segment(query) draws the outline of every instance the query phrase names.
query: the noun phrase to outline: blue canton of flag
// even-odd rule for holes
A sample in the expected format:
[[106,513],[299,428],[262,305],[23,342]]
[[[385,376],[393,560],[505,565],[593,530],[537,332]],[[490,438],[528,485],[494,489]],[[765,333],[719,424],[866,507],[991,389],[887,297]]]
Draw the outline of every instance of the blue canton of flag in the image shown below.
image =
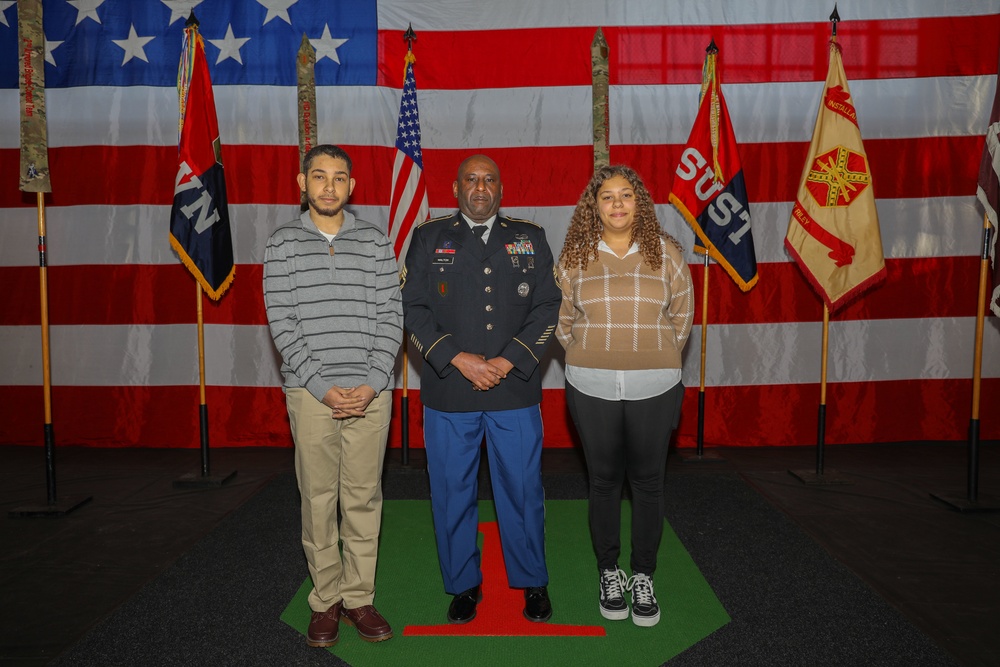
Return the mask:
[[404,85],[402,92],[399,120],[397,130],[396,148],[404,153],[415,162],[418,167],[423,170],[421,151],[421,139],[416,86],[414,74],[414,66],[411,61],[406,67]]
[[[150,0],[143,2],[128,0],[59,0],[45,3],[43,26],[46,39],[46,88],[61,88],[79,86],[176,86],[176,68],[183,39],[183,27],[192,10],[198,18],[214,85],[254,84],[287,86],[296,84],[295,57],[304,32],[317,51],[316,85],[376,85],[377,72],[377,12],[375,0],[352,0],[348,2],[308,2],[304,0]],[[8,20],[10,2],[0,2],[0,88],[18,88],[16,19]]]

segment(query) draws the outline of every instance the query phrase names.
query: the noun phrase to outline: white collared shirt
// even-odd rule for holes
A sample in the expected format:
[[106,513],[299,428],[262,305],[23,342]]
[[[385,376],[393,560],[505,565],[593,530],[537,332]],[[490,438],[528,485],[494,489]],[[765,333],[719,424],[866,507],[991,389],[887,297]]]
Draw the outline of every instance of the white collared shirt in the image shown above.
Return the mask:
[[481,224],[486,224],[486,230],[482,237],[483,244],[487,243],[489,237],[494,223],[498,215],[495,215],[490,218],[484,223],[475,223],[462,213],[461,215],[471,229]]

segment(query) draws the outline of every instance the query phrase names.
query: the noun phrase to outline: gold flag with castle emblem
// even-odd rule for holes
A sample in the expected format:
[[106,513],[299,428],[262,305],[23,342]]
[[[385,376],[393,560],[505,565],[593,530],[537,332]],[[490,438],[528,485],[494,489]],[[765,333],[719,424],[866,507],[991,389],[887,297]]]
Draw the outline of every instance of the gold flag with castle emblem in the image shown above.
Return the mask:
[[42,26],[42,0],[19,0],[17,4],[20,105],[20,167],[19,190],[27,192],[51,192],[47,148],[47,129],[44,90],[45,39]]
[[807,159],[800,181],[784,244],[809,281],[832,313],[886,278],[886,271],[873,189],[871,169],[863,145],[856,112],[842,63],[840,47],[834,36],[830,43],[829,69]]

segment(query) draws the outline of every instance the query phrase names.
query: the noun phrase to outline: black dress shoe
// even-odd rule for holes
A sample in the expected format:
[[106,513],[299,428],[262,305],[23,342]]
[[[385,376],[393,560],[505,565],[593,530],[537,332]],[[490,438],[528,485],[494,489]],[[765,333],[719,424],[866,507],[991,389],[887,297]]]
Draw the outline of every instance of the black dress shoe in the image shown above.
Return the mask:
[[475,618],[477,604],[482,598],[481,590],[480,586],[476,586],[460,593],[454,596],[449,608],[447,616],[449,623],[456,624],[462,624],[467,623]]
[[529,587],[524,590],[525,604],[523,614],[529,621],[536,622],[546,622],[552,617],[552,606],[545,586],[540,587]]

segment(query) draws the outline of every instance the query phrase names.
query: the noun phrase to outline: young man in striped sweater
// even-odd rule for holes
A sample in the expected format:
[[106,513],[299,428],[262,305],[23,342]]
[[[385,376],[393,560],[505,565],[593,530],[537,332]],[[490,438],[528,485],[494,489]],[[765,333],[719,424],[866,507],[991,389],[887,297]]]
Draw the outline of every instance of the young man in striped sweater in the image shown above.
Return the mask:
[[393,370],[402,335],[402,315],[397,264],[389,241],[380,229],[343,209],[355,185],[349,155],[337,146],[320,145],[307,152],[297,181],[308,202],[308,210],[297,219],[276,229],[267,242],[264,263],[264,297],[271,334],[282,359],[283,384],[295,448],[295,469],[301,497],[302,541],[313,586],[308,599],[312,614],[307,636],[309,646],[328,647],[337,643],[340,618],[356,628],[361,639],[375,643],[392,637],[391,627],[372,605],[382,504],[381,477],[389,427]]

